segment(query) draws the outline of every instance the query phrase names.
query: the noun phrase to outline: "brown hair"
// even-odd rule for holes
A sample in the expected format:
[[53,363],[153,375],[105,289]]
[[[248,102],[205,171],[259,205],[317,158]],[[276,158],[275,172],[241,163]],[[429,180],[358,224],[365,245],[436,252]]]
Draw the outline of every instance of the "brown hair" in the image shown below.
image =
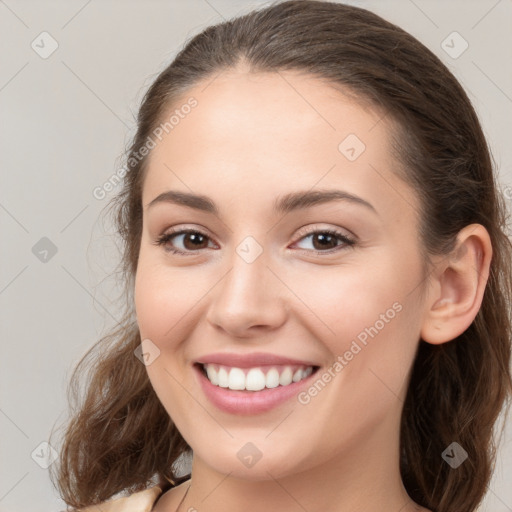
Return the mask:
[[[468,224],[480,223],[488,230],[493,248],[490,273],[480,310],[470,327],[454,340],[435,346],[420,339],[401,420],[401,447],[400,468],[405,488],[413,500],[435,512],[472,512],[482,499],[493,471],[497,445],[492,429],[512,387],[510,368],[511,349],[512,245],[507,235],[506,209],[494,175],[490,154],[475,111],[461,85],[437,57],[410,34],[367,10],[337,3],[307,0],[284,1],[208,28],[191,39],[168,67],[161,72],[144,96],[138,116],[138,129],[127,154],[127,162],[132,162],[121,192],[113,202],[116,224],[123,241],[122,273],[126,287],[125,315],[119,326],[101,340],[83,357],[73,372],[69,396],[70,403],[77,403],[66,429],[55,478],[65,502],[76,508],[101,502],[124,490],[135,492],[148,486],[154,477],[174,479],[176,462],[180,455],[190,450],[157,397],[151,385],[144,365],[133,355],[141,341],[134,315],[132,289],[137,266],[142,224],[141,191],[148,158],[134,158],[165,114],[192,86],[243,63],[253,72],[301,71],[313,75],[378,107],[398,126],[393,143],[402,164],[401,177],[415,189],[421,201],[421,235],[427,262],[428,255],[447,254],[453,249],[457,233]],[[468,452],[468,459],[455,470],[440,455],[455,440]],[[89,368],[89,381],[83,403],[79,404],[78,378]]]

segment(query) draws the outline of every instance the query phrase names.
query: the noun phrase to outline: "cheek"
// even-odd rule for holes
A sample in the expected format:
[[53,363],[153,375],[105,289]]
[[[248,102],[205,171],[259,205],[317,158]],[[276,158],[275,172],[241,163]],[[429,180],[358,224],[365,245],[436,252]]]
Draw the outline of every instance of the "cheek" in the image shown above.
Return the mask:
[[187,329],[189,315],[201,295],[183,281],[184,275],[178,270],[164,269],[161,264],[151,262],[141,257],[135,280],[134,300],[139,329],[142,341],[148,339],[157,346],[160,353],[146,368],[152,386],[162,404],[172,419],[187,432],[191,425],[182,424],[183,412],[187,410],[187,402],[191,398],[178,383],[184,379],[180,372],[185,362],[181,360],[178,348],[182,340],[186,340],[189,335]]
[[356,411],[362,418],[370,411],[384,410],[404,390],[405,380],[412,363],[419,339],[421,320],[421,305],[418,298],[421,273],[419,260],[410,259],[406,261],[395,254],[381,254],[379,258],[373,258],[373,265],[367,264],[358,268],[340,268],[338,272],[329,269],[301,280],[297,292],[315,315],[309,327],[316,325],[315,332],[318,338],[328,350],[332,359],[328,364],[331,369],[331,375],[324,375],[329,382],[332,403],[337,403],[341,411],[346,410]]
[[315,273],[304,273],[300,279],[295,279],[293,288],[296,295],[302,299],[307,308],[303,308],[306,314],[312,318],[311,323],[318,326],[315,330],[318,336],[334,355],[348,349],[352,340],[359,339],[362,343],[376,331],[380,332],[396,330],[403,316],[403,309],[406,296],[414,287],[416,281],[414,268],[409,273],[404,269],[401,276],[397,276],[399,265],[386,265],[381,260],[380,264],[362,265],[351,267],[330,268],[326,267],[318,269]]
[[164,340],[177,338],[176,333],[179,332],[180,322],[197,304],[203,293],[191,284],[185,275],[186,270],[182,269],[164,269],[161,264],[150,264],[140,261],[135,281],[134,299],[137,319],[142,338],[150,338],[160,345]]
[[[398,407],[405,398],[407,386],[407,376],[412,364],[419,340],[421,319],[421,311],[418,295],[419,291],[414,289],[418,282],[418,276],[414,268],[395,266],[395,272],[374,272],[370,270],[359,277],[350,280],[350,288],[346,294],[338,294],[336,301],[337,316],[333,311],[331,320],[336,336],[332,336],[333,340],[328,346],[339,364],[333,380],[332,400],[340,405],[333,415],[342,421],[346,410],[351,411],[364,422],[373,425],[384,417],[389,409]],[[398,273],[400,267],[404,272]]]

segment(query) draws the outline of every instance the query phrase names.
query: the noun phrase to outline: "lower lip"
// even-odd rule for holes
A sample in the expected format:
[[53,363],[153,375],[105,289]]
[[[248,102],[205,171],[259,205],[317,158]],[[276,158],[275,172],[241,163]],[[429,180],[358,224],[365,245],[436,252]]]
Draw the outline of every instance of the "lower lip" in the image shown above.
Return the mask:
[[279,386],[275,388],[265,388],[260,391],[237,391],[213,385],[203,373],[200,367],[194,365],[193,367],[198,376],[200,384],[206,396],[215,406],[225,412],[232,414],[245,415],[262,413],[270,410],[276,407],[297,395],[302,388],[308,385],[310,381],[316,374],[318,370],[314,372],[306,378],[286,386]]

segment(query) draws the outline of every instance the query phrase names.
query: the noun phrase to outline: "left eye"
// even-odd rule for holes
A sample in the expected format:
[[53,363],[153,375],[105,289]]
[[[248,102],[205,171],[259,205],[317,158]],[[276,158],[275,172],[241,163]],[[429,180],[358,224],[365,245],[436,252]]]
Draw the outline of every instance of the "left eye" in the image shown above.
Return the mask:
[[[354,240],[339,232],[334,230],[317,230],[302,237],[299,241],[312,237],[313,247],[313,251],[318,253],[319,252],[332,252],[341,246],[351,246],[355,244],[355,240]],[[333,242],[335,246],[332,246]]]
[[[176,254],[188,255],[202,249],[207,248],[209,237],[201,232],[194,230],[183,230],[175,232],[167,233],[159,237],[154,243],[159,246],[163,246],[166,251]],[[306,252],[314,252],[318,254],[324,253],[330,253],[346,247],[355,245],[356,241],[342,233],[334,230],[317,230],[303,236],[298,241],[312,238],[314,248],[311,250],[306,250]],[[172,239],[180,239],[184,249],[177,248],[169,244]]]

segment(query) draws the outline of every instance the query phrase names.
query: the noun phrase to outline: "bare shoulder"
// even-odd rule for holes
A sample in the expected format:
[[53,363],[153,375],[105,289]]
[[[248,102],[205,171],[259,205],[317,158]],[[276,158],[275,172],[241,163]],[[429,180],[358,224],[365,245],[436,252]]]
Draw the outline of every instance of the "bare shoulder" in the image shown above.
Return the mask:
[[128,512],[134,510],[141,512],[150,512],[155,502],[162,493],[162,489],[157,485],[153,486],[138,492],[133,493],[128,496],[113,498],[96,505],[91,505],[84,508],[76,509],[72,509],[72,512]]
[[186,492],[190,483],[188,480],[170,489],[166,492],[160,496],[155,505],[151,510],[151,512],[167,512],[170,510],[175,510]]

